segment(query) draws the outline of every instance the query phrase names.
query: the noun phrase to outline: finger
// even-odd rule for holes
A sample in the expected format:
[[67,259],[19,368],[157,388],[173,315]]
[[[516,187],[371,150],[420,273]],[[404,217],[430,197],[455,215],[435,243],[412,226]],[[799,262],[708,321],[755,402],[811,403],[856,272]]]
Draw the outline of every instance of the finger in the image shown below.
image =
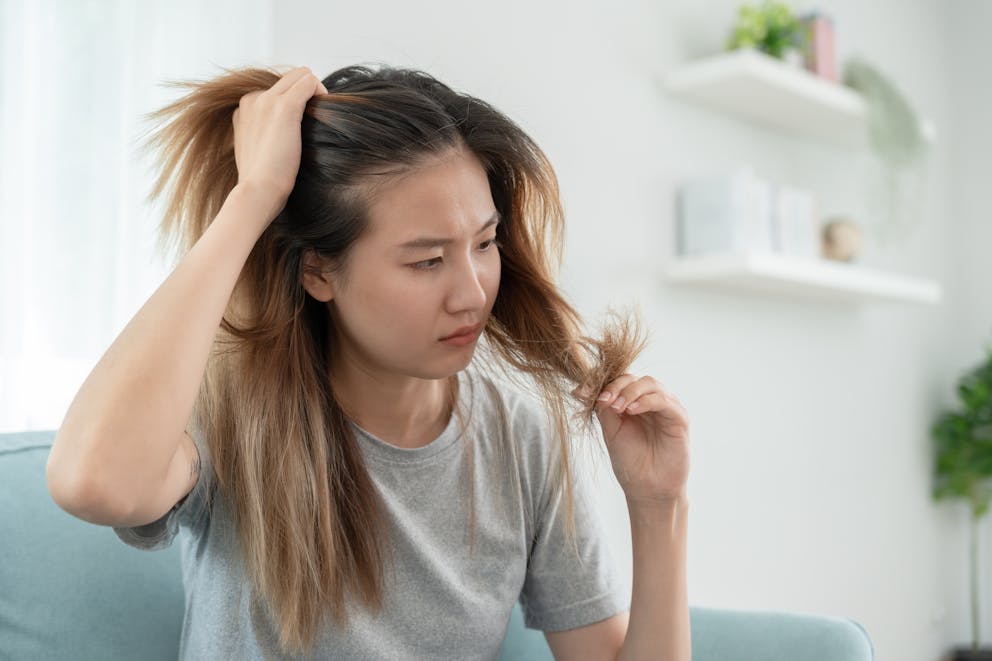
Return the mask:
[[629,373],[625,373],[608,384],[604,388],[597,399],[597,406],[608,406],[612,404],[623,389],[630,383],[637,380],[636,376]]
[[276,95],[281,94],[292,87],[293,85],[310,72],[308,67],[302,66],[293,69],[286,73],[271,87],[269,91]]
[[296,81],[287,93],[302,99],[304,102],[315,94],[320,81],[314,74],[308,73]]
[[329,94],[329,93],[326,87],[323,83],[322,81],[318,83],[318,87],[321,93],[327,95],[325,94]]
[[253,103],[256,98],[260,96],[264,92],[261,90],[256,90],[243,95],[239,100],[239,107],[248,107],[249,104]]
[[670,408],[677,408],[670,399],[666,397],[664,393],[656,391],[649,391],[626,403],[621,411],[615,411],[618,413],[624,413],[634,415],[652,411],[663,411]]
[[617,396],[610,405],[615,410],[619,412],[624,410],[627,405],[645,394],[653,392],[659,392],[664,396],[668,396],[661,384],[655,379],[648,375],[646,375],[628,384],[619,392]]

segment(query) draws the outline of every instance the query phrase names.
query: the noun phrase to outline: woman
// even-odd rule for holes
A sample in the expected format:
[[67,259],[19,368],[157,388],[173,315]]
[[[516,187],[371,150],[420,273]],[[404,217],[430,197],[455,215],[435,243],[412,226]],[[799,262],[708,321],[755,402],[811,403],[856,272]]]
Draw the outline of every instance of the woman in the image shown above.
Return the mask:
[[[160,147],[164,168],[151,197],[172,182],[161,236],[178,244],[180,263],[118,337],[80,388],[57,435],[48,464],[49,489],[59,505],[81,519],[113,527],[122,540],[138,548],[162,549],[180,535],[187,597],[182,658],[493,658],[518,597],[528,626],[544,631],[556,658],[690,658],[685,573],[689,420],[683,406],[654,379],[625,372],[644,345],[627,321],[607,330],[602,341],[580,335],[578,317],[553,284],[562,244],[563,216],[553,169],[540,149],[518,126],[491,106],[417,70],[352,66],[319,80],[305,66],[281,74],[265,69],[228,70],[152,116],[172,119],[149,143]],[[632,520],[634,585],[629,607],[591,511],[589,481],[573,477],[573,452],[596,446],[570,426],[569,409],[588,432],[596,415]]]

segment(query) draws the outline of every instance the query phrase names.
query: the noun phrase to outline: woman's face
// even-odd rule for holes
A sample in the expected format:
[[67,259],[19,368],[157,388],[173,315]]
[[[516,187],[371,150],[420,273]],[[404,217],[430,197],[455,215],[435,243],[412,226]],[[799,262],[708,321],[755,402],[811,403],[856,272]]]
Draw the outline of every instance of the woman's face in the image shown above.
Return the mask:
[[[329,309],[342,342],[340,357],[375,371],[396,372],[417,378],[440,379],[465,368],[470,361],[479,337],[465,345],[455,345],[441,340],[464,326],[479,324],[484,329],[500,285],[501,261],[495,240],[498,217],[484,167],[470,151],[455,150],[402,178],[383,186],[370,210],[370,231],[352,245],[347,282],[339,287],[332,277]],[[429,239],[440,240],[431,246]]]

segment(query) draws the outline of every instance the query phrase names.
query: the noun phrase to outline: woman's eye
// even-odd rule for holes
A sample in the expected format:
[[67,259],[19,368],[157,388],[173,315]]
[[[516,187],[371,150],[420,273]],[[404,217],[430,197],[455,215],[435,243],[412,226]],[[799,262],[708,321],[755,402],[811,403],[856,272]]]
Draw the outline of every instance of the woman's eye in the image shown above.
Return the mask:
[[421,270],[429,270],[433,267],[435,263],[439,262],[441,258],[436,258],[424,261],[413,264],[412,267]]
[[[441,261],[442,258],[438,257],[432,259],[419,262],[411,265],[414,268],[418,270],[433,270],[434,266]],[[495,239],[488,240],[479,245],[482,251],[488,251],[495,245],[500,245],[499,240]]]

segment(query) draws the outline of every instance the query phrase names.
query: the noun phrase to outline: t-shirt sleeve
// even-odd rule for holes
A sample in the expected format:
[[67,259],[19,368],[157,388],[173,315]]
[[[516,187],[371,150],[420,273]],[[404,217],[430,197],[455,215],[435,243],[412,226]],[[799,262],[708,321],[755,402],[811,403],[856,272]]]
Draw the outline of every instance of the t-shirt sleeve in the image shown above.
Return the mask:
[[546,506],[537,526],[537,531],[528,562],[528,566],[520,600],[526,627],[546,631],[557,631],[581,627],[607,618],[629,609],[629,594],[622,582],[598,511],[593,504],[592,496],[596,485],[574,470],[573,488],[576,544],[578,555],[563,533],[567,513],[562,489]]
[[142,550],[161,550],[169,547],[178,533],[180,524],[197,530],[205,525],[209,515],[206,495],[212,484],[213,469],[209,459],[209,451],[196,429],[190,431],[200,457],[200,469],[197,481],[193,489],[160,518],[147,524],[130,527],[113,527],[114,531],[120,539],[129,545]]

